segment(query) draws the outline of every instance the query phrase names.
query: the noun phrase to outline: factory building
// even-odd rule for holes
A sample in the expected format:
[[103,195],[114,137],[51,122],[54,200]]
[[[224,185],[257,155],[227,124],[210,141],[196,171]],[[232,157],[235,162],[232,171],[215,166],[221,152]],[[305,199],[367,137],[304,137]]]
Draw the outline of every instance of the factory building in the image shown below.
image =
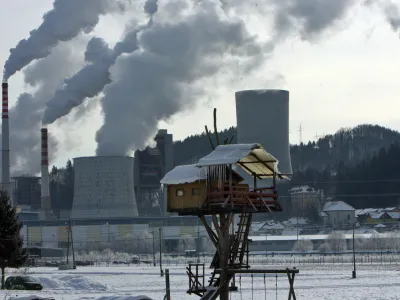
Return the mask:
[[[78,250],[88,250],[94,245],[109,243],[133,243],[139,239],[147,234],[152,238],[152,234],[158,234],[161,227],[162,236],[163,240],[169,241],[170,249],[172,252],[181,238],[189,235],[195,238],[207,236],[204,227],[199,224],[197,216],[167,216],[165,217],[144,217],[122,218],[108,218],[103,220],[97,219],[79,219],[71,220],[71,225],[74,243],[74,247]],[[66,220],[53,220],[49,221],[35,220],[26,220],[21,231],[25,244],[30,247],[35,246],[53,248],[66,248],[68,241],[68,232],[67,226],[70,222]],[[206,216],[206,220],[211,226],[211,218]]]
[[37,210],[41,209],[41,190],[40,177],[25,175],[21,176],[13,177],[13,181],[12,185],[14,204],[20,206],[29,206],[32,210]]
[[139,150],[135,152],[135,189],[139,215],[142,216],[158,216],[166,214],[164,197],[165,197],[164,193],[161,187],[160,181],[164,176],[168,172],[173,169],[173,138],[172,134],[168,134],[167,130],[161,128],[155,138],[156,146],[154,147],[148,147],[142,151]]

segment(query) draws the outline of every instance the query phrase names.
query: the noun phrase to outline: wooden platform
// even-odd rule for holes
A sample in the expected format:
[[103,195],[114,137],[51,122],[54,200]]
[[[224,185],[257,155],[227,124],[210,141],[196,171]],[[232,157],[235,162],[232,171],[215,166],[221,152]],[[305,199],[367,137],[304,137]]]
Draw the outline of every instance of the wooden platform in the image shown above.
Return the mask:
[[250,189],[242,186],[233,186],[231,190],[225,186],[222,190],[214,189],[207,192],[207,197],[202,206],[189,208],[170,209],[171,212],[175,212],[181,215],[209,215],[223,213],[263,213],[281,211],[283,211],[277,200],[278,196],[277,191],[272,188],[262,188]]

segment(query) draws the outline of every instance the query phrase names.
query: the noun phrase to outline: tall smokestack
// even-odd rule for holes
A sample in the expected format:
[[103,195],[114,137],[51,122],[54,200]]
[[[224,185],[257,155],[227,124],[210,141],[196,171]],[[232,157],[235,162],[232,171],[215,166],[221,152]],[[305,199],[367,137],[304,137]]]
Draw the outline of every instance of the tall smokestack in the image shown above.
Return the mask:
[[48,212],[51,208],[50,195],[49,181],[48,160],[48,132],[47,128],[42,128],[41,131],[41,207],[44,212]]
[[10,173],[10,161],[9,138],[9,128],[8,105],[8,83],[3,81],[2,86],[2,189],[8,192],[11,200],[12,194],[11,196]]

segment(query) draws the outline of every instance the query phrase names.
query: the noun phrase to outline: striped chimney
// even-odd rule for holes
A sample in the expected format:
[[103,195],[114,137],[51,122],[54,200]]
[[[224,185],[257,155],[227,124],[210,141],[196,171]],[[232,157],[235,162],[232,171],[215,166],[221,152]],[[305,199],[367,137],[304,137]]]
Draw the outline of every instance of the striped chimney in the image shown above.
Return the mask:
[[10,170],[10,159],[9,138],[9,125],[8,102],[8,83],[4,82],[2,84],[2,189],[8,192],[11,199],[11,195]]
[[42,128],[41,131],[41,204],[42,210],[43,210],[47,211],[51,209],[50,194],[49,182],[48,159],[48,132],[47,128]]

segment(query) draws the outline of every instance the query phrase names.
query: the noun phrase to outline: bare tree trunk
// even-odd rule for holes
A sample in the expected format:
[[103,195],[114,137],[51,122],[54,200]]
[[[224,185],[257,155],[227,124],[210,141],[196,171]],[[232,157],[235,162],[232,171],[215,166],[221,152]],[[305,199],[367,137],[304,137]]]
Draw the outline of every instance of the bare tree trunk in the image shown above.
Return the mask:
[[4,290],[5,288],[5,267],[1,267],[1,289]]
[[[223,230],[219,241],[220,255],[219,260],[220,258],[219,268],[223,270],[220,276],[220,300],[229,300],[229,275],[224,271],[228,268],[229,252],[229,230]],[[230,226],[224,223],[229,221],[225,219],[226,215],[220,216],[221,228],[225,228],[225,226]]]

